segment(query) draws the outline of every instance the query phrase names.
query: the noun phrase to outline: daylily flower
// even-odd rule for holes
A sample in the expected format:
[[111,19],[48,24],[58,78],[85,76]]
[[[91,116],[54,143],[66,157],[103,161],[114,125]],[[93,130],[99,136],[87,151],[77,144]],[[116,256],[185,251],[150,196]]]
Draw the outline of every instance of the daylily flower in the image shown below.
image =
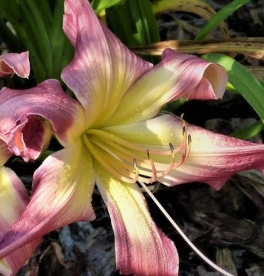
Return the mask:
[[[2,236],[9,230],[13,223],[17,221],[24,211],[29,201],[24,185],[12,170],[3,166],[11,155],[15,154],[2,139],[2,135],[0,135],[0,211],[0,236]],[[36,238],[18,250],[14,251],[5,258],[0,261],[0,271],[1,275],[10,275],[15,274],[18,270],[30,257],[37,246],[41,242],[41,238]],[[17,74],[19,76],[25,78],[29,76],[30,70],[28,56],[28,52],[24,52],[19,54],[13,53],[4,54],[0,56],[0,77]],[[10,105],[6,110],[0,107],[1,113],[1,117],[9,116],[10,117],[14,115]]]
[[[26,109],[24,113],[42,117],[50,121],[56,136],[64,148],[48,157],[34,174],[32,197],[24,212],[19,219],[2,238],[0,245],[0,258],[5,257],[16,249],[47,233],[64,225],[81,220],[93,220],[95,216],[91,203],[92,194],[95,182],[100,191],[110,214],[115,236],[117,268],[124,274],[147,275],[177,275],[179,262],[176,247],[156,226],[151,218],[141,191],[137,183],[150,183],[157,181],[169,186],[196,181],[205,182],[219,189],[232,174],[245,169],[264,169],[264,162],[262,157],[264,146],[243,141],[214,133],[188,124],[174,115],[163,115],[159,113],[163,105],[178,98],[195,99],[217,99],[223,95],[227,77],[223,68],[195,57],[181,54],[168,49],[164,51],[161,62],[154,67],[133,54],[106,28],[98,20],[87,0],[65,0],[64,31],[75,48],[74,60],[62,71],[62,79],[75,95],[76,101],[63,94],[56,81],[49,80],[34,88],[22,92],[24,101],[27,94],[37,100],[32,105],[30,99],[25,103]],[[9,137],[10,147],[18,148],[12,133],[12,127],[8,126],[4,134]],[[5,88],[1,93],[18,97],[21,92]],[[23,115],[22,110],[19,110],[17,120]]]

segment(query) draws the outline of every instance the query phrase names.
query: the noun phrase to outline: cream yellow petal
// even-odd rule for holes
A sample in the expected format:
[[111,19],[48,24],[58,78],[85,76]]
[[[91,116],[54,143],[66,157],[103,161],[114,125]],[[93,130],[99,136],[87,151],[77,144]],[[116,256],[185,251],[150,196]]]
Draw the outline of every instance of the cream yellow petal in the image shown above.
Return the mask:
[[65,10],[63,26],[65,32],[75,48],[75,54],[73,60],[62,72],[62,78],[66,84],[74,93],[76,97],[85,109],[87,127],[91,125],[101,125],[114,113],[127,89],[145,72],[153,66],[134,54],[112,33],[99,21],[91,6],[87,0],[65,0]]
[[117,268],[123,274],[147,275],[158,276],[176,276],[178,272],[178,254],[173,242],[166,237],[157,227],[150,216],[143,196],[136,184],[129,184],[118,181],[114,178],[98,164],[95,165],[96,177],[96,182],[102,196],[106,204],[111,217],[111,221],[115,235],[115,243]]
[[124,96],[118,108],[111,118],[107,121],[107,125],[111,125],[135,123],[149,119],[156,115],[163,105],[169,102],[177,100],[181,98],[190,99],[217,99],[222,97],[225,91],[227,80],[227,74],[225,70],[222,66],[208,62],[197,57],[178,53],[170,49],[164,51],[162,61],[146,73],[132,85]]

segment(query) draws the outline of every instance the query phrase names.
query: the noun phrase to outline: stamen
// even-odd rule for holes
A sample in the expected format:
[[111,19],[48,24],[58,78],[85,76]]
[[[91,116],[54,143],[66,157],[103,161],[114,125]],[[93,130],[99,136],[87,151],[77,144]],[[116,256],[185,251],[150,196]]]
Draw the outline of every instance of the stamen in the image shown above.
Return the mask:
[[[118,179],[127,183],[136,183],[134,182],[138,181],[133,178],[126,177],[126,176],[121,174],[120,171],[115,170],[113,166],[109,165],[110,163],[106,162],[106,152],[104,155],[100,155],[98,151],[95,148],[90,142],[86,135],[83,135],[83,139],[86,146],[95,159],[104,167],[114,176]],[[124,170],[123,169],[120,165],[119,169],[120,169]],[[127,174],[130,172],[128,171],[125,173]]]
[[[171,142],[168,149],[161,147],[146,149],[145,145],[140,145],[124,139],[104,130],[95,129],[91,129],[87,131],[86,135],[84,135],[84,142],[87,147],[96,160],[119,180],[129,183],[133,183],[137,181],[142,181],[149,184],[155,182],[160,177],[164,177],[172,171],[182,165],[188,157],[190,152],[191,138],[187,131],[187,127],[182,114],[181,118],[183,134],[181,143],[175,149]],[[136,163],[131,164],[131,160],[136,159]],[[147,158],[144,153],[147,151]],[[179,160],[176,160],[180,154]],[[168,162],[170,157],[170,162]]]
[[157,177],[157,174],[154,162],[153,161],[150,157],[149,148],[147,151],[148,158],[150,162],[151,166],[152,173],[152,177],[148,180],[148,183],[152,183],[156,181]]
[[157,199],[151,192],[145,184],[146,183],[140,182],[139,182],[144,189],[154,202],[168,220],[173,226],[176,230],[190,247],[209,265],[213,268],[218,271],[224,275],[229,276],[234,276],[234,275],[226,271],[218,266],[214,263],[201,252],[189,239],[180,228],[160,203]]
[[162,176],[164,176],[168,174],[172,171],[175,166],[175,157],[176,157],[174,148],[172,144],[170,142],[169,145],[171,152],[171,160],[170,164],[166,170],[162,173]]
[[184,152],[183,152],[181,160],[176,164],[174,165],[173,169],[175,169],[180,166],[185,162],[189,155],[191,148],[191,135],[189,134],[187,135],[186,123],[182,117],[183,116],[182,114],[181,119],[183,126],[183,146]]
[[[181,118],[181,119],[183,126],[183,140],[181,145],[175,150],[173,145],[170,142],[169,145],[171,153],[171,161],[168,167],[163,171],[157,172],[157,170],[155,164],[151,158],[150,157],[150,151],[148,148],[147,153],[148,159],[150,162],[152,174],[152,178],[148,178],[140,177],[139,180],[142,179],[146,183],[152,183],[156,181],[158,177],[163,177],[170,173],[172,170],[177,168],[183,164],[185,162],[189,155],[191,148],[191,135],[189,134],[187,135],[186,125],[185,121]],[[181,158],[178,162],[175,162],[176,154],[182,149],[184,149]],[[145,173],[144,171],[143,174]]]
[[185,154],[185,157],[183,162],[185,162],[190,153],[191,149],[191,145],[192,139],[191,141],[191,136],[189,133],[187,140],[187,146]]
[[182,129],[182,135],[184,136],[186,132],[186,126],[183,126]]
[[143,147],[127,141],[111,133],[109,133],[105,131],[97,129],[89,129],[87,132],[88,135],[95,135],[98,137],[104,137],[107,142],[114,141],[115,141],[115,143],[123,146],[129,149],[136,150],[141,152],[145,152],[147,150]]
[[188,145],[191,144],[191,139],[192,141],[190,133],[188,136]]
[[133,159],[133,163],[135,175],[133,181],[134,179],[134,183],[138,180],[139,176],[139,168],[138,170],[136,159]]

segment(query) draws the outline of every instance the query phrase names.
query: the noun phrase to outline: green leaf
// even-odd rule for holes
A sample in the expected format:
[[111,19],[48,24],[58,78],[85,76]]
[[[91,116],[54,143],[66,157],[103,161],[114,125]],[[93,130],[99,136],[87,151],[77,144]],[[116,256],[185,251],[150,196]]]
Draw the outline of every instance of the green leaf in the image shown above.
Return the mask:
[[[130,47],[135,46],[141,46],[146,45],[160,41],[159,33],[157,23],[150,4],[149,0],[134,0],[132,1],[124,1],[106,10],[106,15],[109,23],[112,30],[121,40],[125,44]],[[154,62],[155,58],[150,58],[151,61]]]
[[207,54],[202,57],[210,61],[215,62],[223,66],[227,70],[229,82],[233,85],[238,92],[243,96],[256,112],[264,123],[264,88],[258,80],[243,66],[237,62],[233,59],[227,56],[219,54]]
[[196,40],[203,40],[212,30],[218,26],[220,22],[226,19],[229,15],[233,13],[242,6],[249,2],[251,0],[234,0],[229,4],[224,6],[220,11],[216,13],[200,31],[197,35],[195,39]]
[[62,28],[63,21],[63,17],[64,5],[63,1],[59,1],[57,0],[53,9],[53,13],[51,21],[52,25],[48,28],[51,47],[52,61],[53,59],[52,76],[53,78],[60,79],[61,72],[64,67],[70,62],[73,56],[74,50],[72,45],[66,36]]
[[103,10],[110,7],[115,5],[123,1],[124,0],[93,0],[92,3],[92,5],[95,11],[98,13]]
[[264,130],[264,125],[262,121],[260,120],[240,130],[234,132],[229,135],[236,138],[245,139],[243,140],[248,140],[253,137],[260,133],[260,132]]
[[156,21],[152,11],[152,7],[150,4],[149,0],[135,0],[133,1],[125,1],[106,10],[107,16],[110,22],[110,26],[117,35],[126,45],[131,46],[136,46],[149,44],[160,41],[159,33]]

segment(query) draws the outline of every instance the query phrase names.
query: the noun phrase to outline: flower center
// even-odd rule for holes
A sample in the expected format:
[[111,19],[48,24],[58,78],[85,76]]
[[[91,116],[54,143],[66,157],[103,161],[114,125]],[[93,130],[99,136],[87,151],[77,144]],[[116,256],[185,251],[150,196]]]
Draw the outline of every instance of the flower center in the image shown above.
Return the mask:
[[165,176],[185,162],[189,154],[191,145],[191,136],[187,134],[185,123],[182,119],[183,124],[182,141],[176,149],[171,142],[168,146],[151,147],[149,149],[149,145],[140,145],[126,140],[104,130],[96,129],[89,129],[83,136],[83,140],[86,146],[93,157],[95,159],[116,178],[127,183],[134,183],[137,181],[141,181],[145,183],[151,183],[156,182],[157,178]]

